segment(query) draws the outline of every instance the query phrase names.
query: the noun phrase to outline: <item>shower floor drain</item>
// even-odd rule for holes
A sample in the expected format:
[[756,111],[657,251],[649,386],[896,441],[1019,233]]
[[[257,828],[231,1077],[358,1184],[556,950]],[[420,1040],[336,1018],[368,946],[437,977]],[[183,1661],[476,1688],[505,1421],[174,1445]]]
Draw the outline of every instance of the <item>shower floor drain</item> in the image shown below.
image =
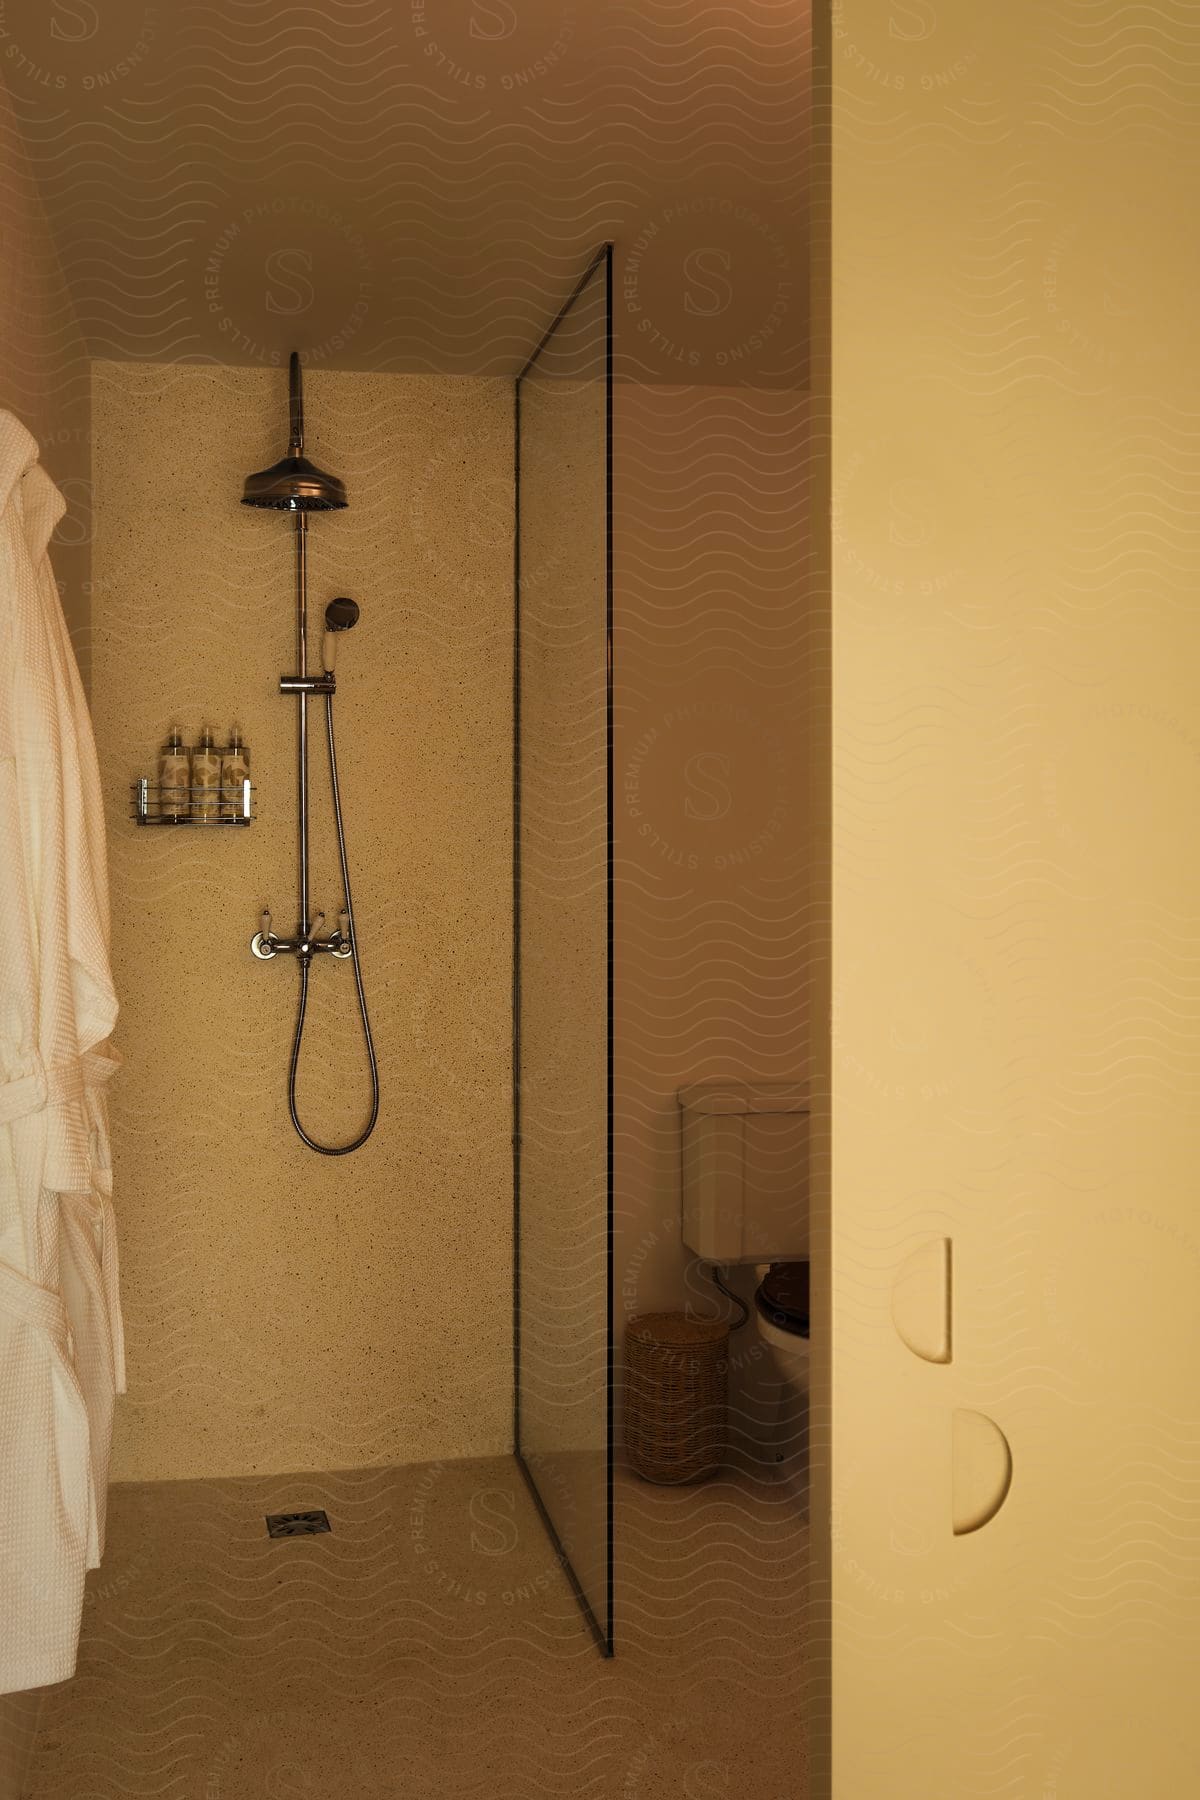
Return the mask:
[[312,1510],[265,1515],[269,1538],[292,1537],[330,1532],[331,1528],[327,1513],[322,1510]]

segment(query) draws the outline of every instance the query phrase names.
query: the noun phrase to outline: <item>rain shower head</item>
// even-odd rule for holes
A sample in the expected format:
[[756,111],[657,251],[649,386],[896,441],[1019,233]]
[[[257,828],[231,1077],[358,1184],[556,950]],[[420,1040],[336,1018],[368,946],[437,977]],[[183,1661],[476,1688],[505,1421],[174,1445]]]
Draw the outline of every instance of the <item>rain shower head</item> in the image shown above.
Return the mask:
[[320,470],[301,454],[290,454],[271,467],[247,476],[241,504],[261,508],[306,512],[345,508],[348,503],[343,483],[338,478]]
[[300,512],[340,509],[348,505],[345,487],[340,479],[319,469],[303,455],[303,406],[300,359],[294,351],[289,361],[290,443],[287,455],[269,468],[251,474],[245,479],[242,504],[255,507]]

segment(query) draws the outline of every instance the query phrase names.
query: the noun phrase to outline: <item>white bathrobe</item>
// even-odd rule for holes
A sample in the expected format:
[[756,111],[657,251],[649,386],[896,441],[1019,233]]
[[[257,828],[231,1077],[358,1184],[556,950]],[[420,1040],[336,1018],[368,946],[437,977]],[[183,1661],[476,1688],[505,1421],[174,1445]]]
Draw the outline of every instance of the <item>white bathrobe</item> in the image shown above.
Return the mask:
[[102,799],[89,716],[46,550],[65,502],[37,461],[37,445],[18,419],[0,410],[0,1693],[67,1680],[74,1673],[85,1569],[96,1565],[104,1543],[104,1508],[114,1395],[125,1387],[104,1083],[116,1065],[106,1043],[118,1011],[108,961],[109,917]]

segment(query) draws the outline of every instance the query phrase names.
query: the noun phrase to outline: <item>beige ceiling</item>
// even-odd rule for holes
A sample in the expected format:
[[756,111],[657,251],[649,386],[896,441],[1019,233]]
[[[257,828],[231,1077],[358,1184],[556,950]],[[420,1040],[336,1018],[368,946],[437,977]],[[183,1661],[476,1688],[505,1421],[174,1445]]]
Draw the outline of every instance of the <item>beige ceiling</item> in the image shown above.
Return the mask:
[[209,0],[175,6],[147,0],[2,0],[0,63],[52,227],[86,346],[93,356],[272,364],[297,345],[315,365],[513,374],[598,242],[613,239],[620,369],[647,379],[799,386],[805,377],[804,189],[806,183],[808,0],[660,0],[616,6],[597,0],[337,0],[294,6],[271,0]]

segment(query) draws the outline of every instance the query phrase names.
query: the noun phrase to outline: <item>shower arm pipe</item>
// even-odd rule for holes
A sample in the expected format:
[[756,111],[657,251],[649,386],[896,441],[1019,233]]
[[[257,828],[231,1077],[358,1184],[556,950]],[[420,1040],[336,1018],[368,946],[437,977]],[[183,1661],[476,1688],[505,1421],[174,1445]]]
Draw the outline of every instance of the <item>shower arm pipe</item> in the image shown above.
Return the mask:
[[[307,723],[307,689],[300,685],[296,690],[298,706],[297,766],[298,788],[298,941],[309,942],[312,922],[309,901],[309,801]],[[307,512],[301,508],[294,512],[295,590],[298,677],[301,684],[307,680]],[[289,361],[289,400],[290,452],[297,455],[303,452],[304,428],[301,366],[298,354],[292,351]]]
[[[303,943],[309,940],[311,925],[309,906],[309,812],[307,722],[307,691],[302,687],[297,691],[298,711],[298,848],[299,904],[298,936]],[[298,670],[301,682],[307,679],[307,513],[299,509],[295,514],[295,582]],[[299,413],[293,386],[292,429],[294,438],[298,428],[302,439],[302,417]]]
[[300,359],[296,352],[292,352],[289,361],[289,406],[290,438],[289,451],[293,454],[302,454],[304,446],[304,428],[301,368]]

